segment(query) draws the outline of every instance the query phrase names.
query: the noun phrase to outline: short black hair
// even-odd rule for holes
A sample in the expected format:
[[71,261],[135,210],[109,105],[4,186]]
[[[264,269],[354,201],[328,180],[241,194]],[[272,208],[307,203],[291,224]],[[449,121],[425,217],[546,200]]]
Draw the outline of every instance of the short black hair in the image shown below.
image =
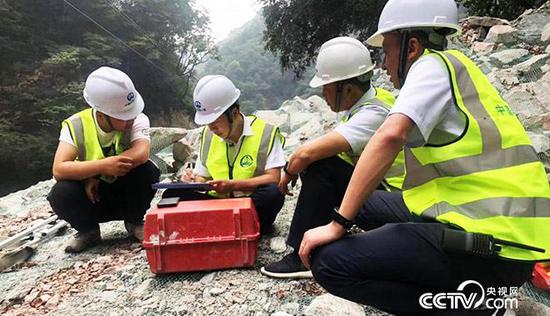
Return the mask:
[[364,74],[359,76],[344,80],[341,81],[342,84],[349,84],[354,85],[361,89],[364,93],[368,91],[369,90],[371,86],[371,82],[370,77],[371,79],[371,74],[370,72],[366,74]]
[[414,37],[418,39],[421,44],[424,48],[442,51],[447,48],[447,41],[446,36],[453,31],[447,28],[427,28],[422,29],[414,29],[410,30],[410,37]]

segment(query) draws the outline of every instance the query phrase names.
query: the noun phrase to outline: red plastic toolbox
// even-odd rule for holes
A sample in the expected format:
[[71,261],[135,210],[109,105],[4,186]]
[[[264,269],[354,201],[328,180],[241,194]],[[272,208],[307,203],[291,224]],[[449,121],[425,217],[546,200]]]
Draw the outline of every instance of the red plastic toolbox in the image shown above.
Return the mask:
[[250,198],[237,198],[235,199],[220,199],[180,202],[174,207],[156,208],[147,213],[144,227],[145,237],[143,243],[150,268],[153,273],[164,273],[209,270],[251,266],[255,264],[259,234],[259,220],[253,203]]
[[543,262],[541,263],[537,263],[533,271],[533,284],[538,288],[548,291],[550,291],[550,262]]

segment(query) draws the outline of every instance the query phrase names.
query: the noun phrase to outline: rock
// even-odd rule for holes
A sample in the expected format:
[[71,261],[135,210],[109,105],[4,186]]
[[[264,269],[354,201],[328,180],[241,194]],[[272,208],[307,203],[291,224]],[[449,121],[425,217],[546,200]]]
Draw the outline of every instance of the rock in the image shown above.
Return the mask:
[[155,127],[150,128],[151,146],[151,153],[155,154],[170,145],[177,141],[186,135],[188,131],[187,129],[179,128]]
[[261,291],[269,290],[269,288],[273,285],[269,283],[260,283],[258,286],[258,290]]
[[545,53],[550,54],[550,45],[548,45],[545,50]]
[[365,315],[365,312],[362,306],[353,302],[334,296],[330,294],[323,294],[323,295],[316,297],[306,309],[305,308],[304,314],[307,316],[361,316]]
[[204,284],[208,284],[212,282],[216,276],[216,272],[212,272],[212,273],[207,274],[201,278],[199,282]]
[[144,281],[136,288],[131,292],[131,295],[135,297],[143,297],[150,293],[151,287],[152,279],[147,279]]
[[510,22],[508,20],[492,17],[488,17],[470,16],[465,19],[460,21],[462,23],[467,23],[471,26],[476,26],[491,27],[497,25],[510,25]]
[[215,287],[217,288],[213,288],[209,290],[209,293],[213,296],[217,296],[225,292],[227,290],[224,288],[219,288]]
[[282,311],[292,315],[299,315],[300,313],[300,304],[295,302],[292,302],[282,305],[280,308]]
[[[500,69],[496,70],[493,72],[495,79],[506,88],[509,89],[514,86],[518,85],[520,82],[518,78],[518,74],[516,70],[514,68],[511,68],[507,69]],[[501,90],[503,89],[498,89]]]
[[533,73],[537,72],[542,74],[540,70],[540,67],[544,65],[550,56],[550,54],[542,54],[540,55],[536,55],[525,61],[519,64],[514,67],[520,74],[526,74]]
[[550,6],[548,0],[544,5],[537,9],[528,13],[528,11],[524,12],[522,15],[512,22],[512,25],[518,29],[518,35],[524,43],[532,44],[536,44],[540,42],[541,38],[541,31],[546,24],[548,23],[550,15]]
[[281,111],[256,111],[255,115],[260,118],[267,122],[273,125],[278,126],[281,131],[285,133],[289,133],[288,126],[288,122],[289,114],[285,113]]
[[549,44],[550,42],[550,23],[547,23],[544,27],[542,32],[541,35],[541,42],[545,44]]
[[306,124],[312,121],[322,122],[322,118],[320,113],[295,113],[290,115],[289,116],[288,122],[290,133],[292,133],[299,129]]
[[281,253],[286,251],[287,247],[286,243],[286,239],[283,237],[275,237],[270,239],[270,247],[273,252],[277,253]]
[[45,305],[47,308],[51,309],[56,308],[60,301],[60,295],[58,294],[56,294],[48,300]]
[[472,46],[472,50],[476,53],[482,55],[484,55],[494,51],[495,47],[496,47],[495,43],[479,42],[474,42]]
[[537,99],[542,105],[544,109],[548,112],[550,112],[550,72],[547,72],[540,80],[532,84],[534,94]]
[[509,105],[512,109],[518,116],[522,123],[527,127],[536,123],[536,119],[547,112],[540,102],[536,98],[530,90],[529,84],[522,84],[511,89],[507,92],[503,94],[503,98],[507,101]]
[[186,139],[181,139],[174,143],[172,151],[173,157],[173,159],[177,162],[184,163],[188,161],[192,161],[193,155],[195,148],[192,148],[191,146]]
[[291,100],[284,101],[280,108],[280,110],[290,114],[299,113],[303,113],[312,112],[312,103],[297,96],[296,96]]
[[490,43],[497,43],[512,44],[516,42],[517,38],[517,29],[511,26],[507,25],[496,25],[491,27],[484,41]]
[[541,316],[545,316],[550,315],[550,307],[540,303],[527,298],[521,298],[518,303],[518,308],[516,314],[518,315]]
[[547,136],[543,134],[538,134],[531,132],[528,131],[527,133],[532,142],[535,149],[537,153],[550,153],[550,138]]
[[529,55],[529,51],[525,49],[508,49],[494,53],[489,56],[490,59],[498,64],[503,65],[515,64],[519,62],[524,60]]

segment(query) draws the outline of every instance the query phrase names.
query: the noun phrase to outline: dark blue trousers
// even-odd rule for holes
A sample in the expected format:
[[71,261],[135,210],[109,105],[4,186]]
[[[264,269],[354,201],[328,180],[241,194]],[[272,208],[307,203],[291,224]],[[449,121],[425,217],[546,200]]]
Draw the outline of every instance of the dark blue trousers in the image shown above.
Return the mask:
[[54,212],[61,218],[65,220],[76,230],[83,232],[99,228],[99,223],[117,220],[122,220],[133,223],[142,223],[144,215],[149,208],[156,191],[151,188],[152,184],[158,182],[160,174],[159,170],[151,161],[147,162],[133,169],[124,176],[118,177],[116,181],[112,183],[101,181],[99,188],[100,203],[93,204],[85,194],[85,181],[64,180],[57,182],[51,190],[47,198]]
[[496,258],[486,258],[469,255],[448,253],[442,248],[443,232],[447,226],[437,222],[429,222],[411,214],[405,206],[401,193],[376,191],[363,206],[356,218],[357,226],[369,231],[358,234],[350,235],[315,250],[312,257],[312,271],[315,278],[326,290],[333,294],[352,301],[373,306],[388,312],[400,315],[490,315],[495,311],[449,310],[426,310],[419,305],[419,298],[423,293],[456,292],[458,285],[467,280],[477,280],[484,288],[519,287],[527,281],[533,268],[533,264],[507,261]]

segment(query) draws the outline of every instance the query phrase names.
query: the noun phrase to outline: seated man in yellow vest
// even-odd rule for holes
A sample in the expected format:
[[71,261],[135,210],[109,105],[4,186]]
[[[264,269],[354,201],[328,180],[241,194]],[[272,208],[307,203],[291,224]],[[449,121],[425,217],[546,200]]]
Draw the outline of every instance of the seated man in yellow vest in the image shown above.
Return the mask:
[[[287,244],[295,250],[281,259],[262,268],[261,272],[267,276],[279,278],[292,278],[311,277],[311,271],[303,266],[298,255],[298,249],[304,233],[309,229],[329,223],[333,209],[339,206],[359,156],[370,138],[382,123],[395,101],[391,92],[371,86],[370,80],[374,66],[368,49],[359,41],[350,37],[338,37],[325,42],[320,49],[316,64],[317,73],[310,83],[311,87],[323,87],[323,94],[332,111],[336,112],[345,111],[341,120],[341,124],[333,131],[299,147],[290,157],[280,183],[281,190],[288,194],[288,183],[294,184],[300,174],[302,185],[291,224]],[[402,159],[397,162],[379,186],[386,188],[400,189],[403,178],[403,164]]]
[[[394,314],[421,315],[501,315],[513,299],[501,297],[515,291],[529,278],[535,261],[550,260],[550,189],[544,167],[539,160],[521,123],[483,73],[468,57],[456,50],[445,50],[446,35],[459,33],[457,6],[453,0],[388,0],[381,14],[377,32],[366,42],[374,46],[382,46],[385,53],[384,66],[400,94],[388,117],[369,142],[358,162],[340,208],[330,224],[306,231],[298,252],[305,265],[311,267],[315,279],[331,293],[356,302],[370,305]],[[375,190],[404,144],[406,173],[401,200],[387,200]],[[365,233],[344,237],[346,230],[354,223],[360,227],[374,228]],[[453,300],[452,293],[463,294],[470,302]],[[373,199],[386,201],[374,208]]]
[[241,93],[227,77],[219,75],[209,75],[200,79],[194,91],[195,122],[200,125],[206,125],[203,130],[201,144],[194,171],[186,170],[182,177],[182,182],[206,182],[212,185],[213,190],[207,193],[178,189],[169,189],[164,192],[163,197],[180,197],[180,200],[190,200],[250,196],[254,203],[259,217],[261,234],[268,232],[284,202],[284,196],[279,190],[277,185],[280,178],[281,169],[285,163],[283,148],[284,139],[277,128],[254,116],[245,116],[240,112],[238,100]]
[[53,174],[57,182],[49,194],[48,199],[54,212],[69,223],[78,232],[70,240],[65,249],[66,252],[80,252],[93,245],[101,240],[99,223],[115,220],[123,220],[130,235],[141,241],[143,237],[143,217],[155,193],[151,188],[151,184],[158,182],[159,171],[149,159],[150,140],[149,135],[149,119],[142,112],[145,103],[128,76],[119,70],[108,67],[100,67],[88,76],[83,93],[85,101],[92,107],[77,113],[63,121],[59,142],[53,164]]

